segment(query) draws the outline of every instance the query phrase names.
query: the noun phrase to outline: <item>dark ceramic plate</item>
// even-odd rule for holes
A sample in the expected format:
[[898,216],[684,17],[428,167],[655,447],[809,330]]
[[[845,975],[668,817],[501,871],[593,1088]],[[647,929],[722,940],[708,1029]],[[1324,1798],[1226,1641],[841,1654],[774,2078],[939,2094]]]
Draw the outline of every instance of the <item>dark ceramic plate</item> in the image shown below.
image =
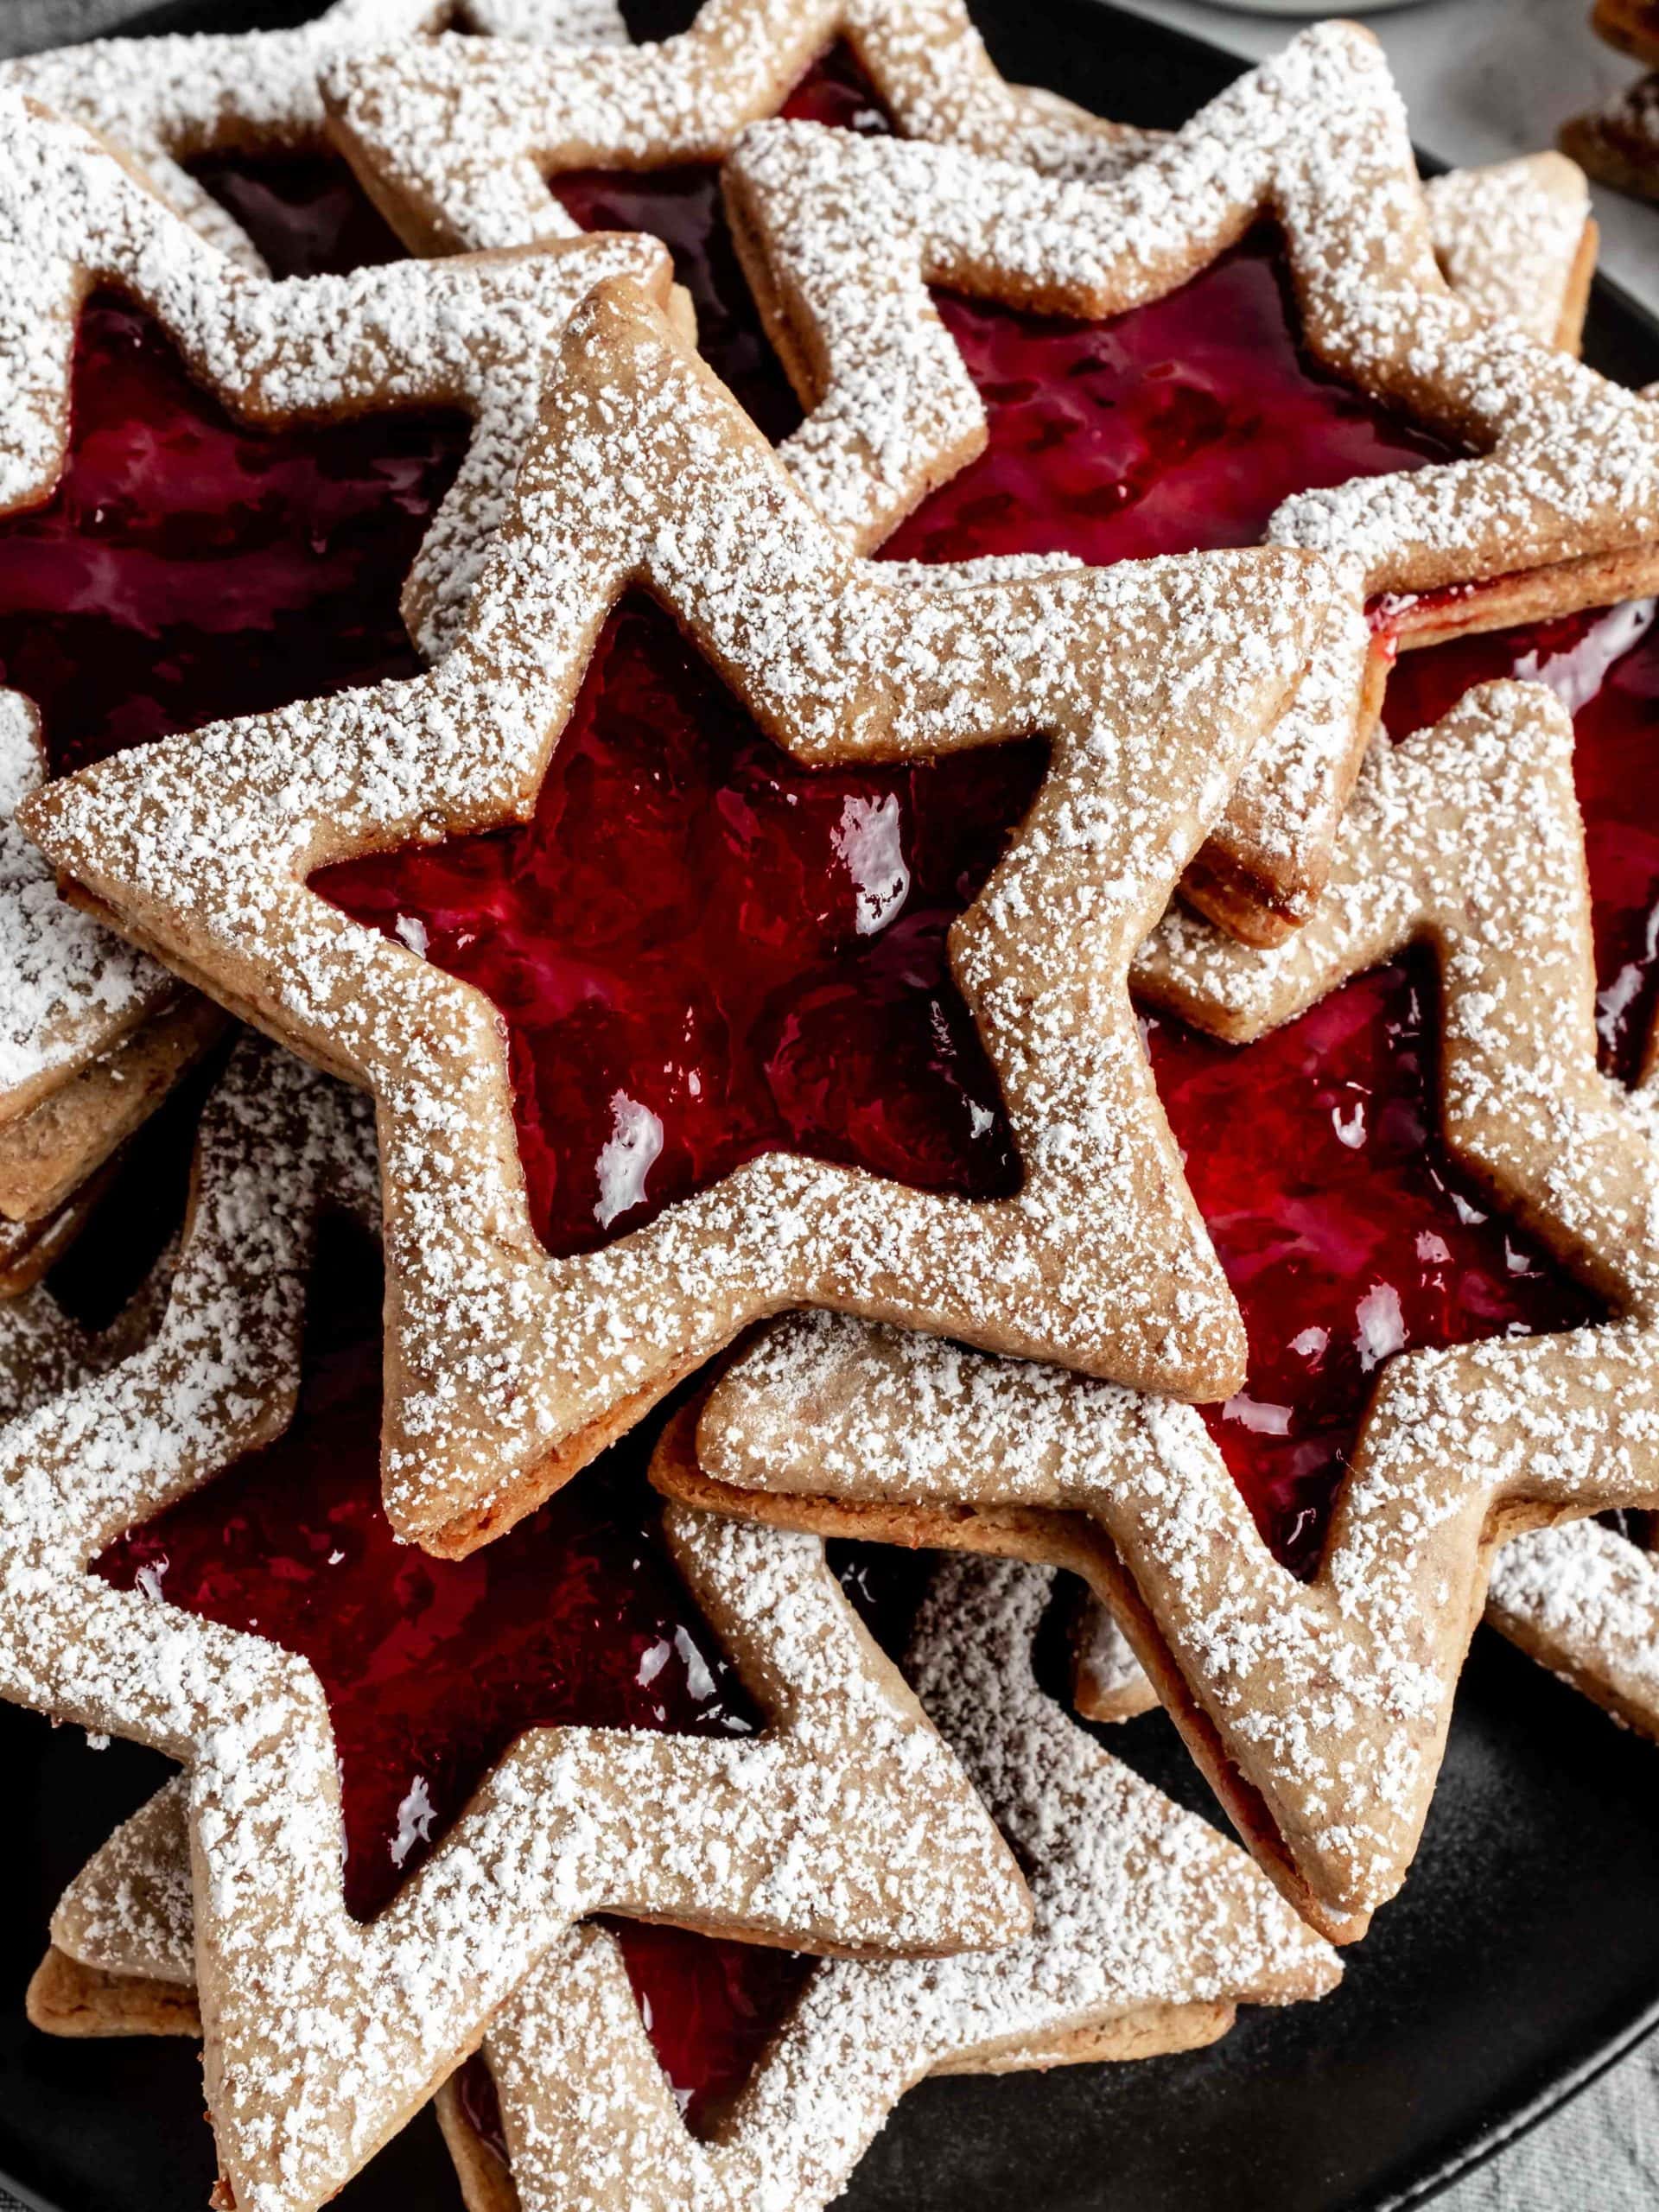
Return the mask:
[[[845,2202],[858,2212],[1002,2212],[1018,2199],[1039,2212],[1370,2212],[1414,2204],[1569,2095],[1659,2020],[1659,1802],[1653,1754],[1483,1630],[1464,1680],[1439,1793],[1410,1884],[1349,1961],[1344,1986],[1322,2005],[1247,2015],[1214,2049],[1125,2068],[1084,2068],[995,2082],[927,2083],[906,2101],[861,2169]],[[180,2042],[61,2044],[29,2030],[21,2002],[57,1895],[87,1855],[157,1783],[162,1762],[126,1745],[93,1752],[79,1732],[0,1709],[0,1764],[11,1810],[10,1911],[0,1931],[0,2177],[50,2212],[176,2212],[204,2203],[213,2173],[194,2048]],[[1012,77],[1047,84],[1121,119],[1173,125],[1217,90],[1239,66],[1214,50],[1084,0],[975,0],[998,60]],[[459,2212],[459,2194],[433,2121],[425,2114],[344,2193],[349,2212]],[[1659,327],[1611,288],[1597,286],[1586,349],[1595,364],[1630,384],[1659,378]],[[1152,1715],[1111,1738],[1145,1772],[1203,1810],[1206,1796],[1163,1717]],[[308,8],[174,7],[153,21],[194,28],[295,21]]]

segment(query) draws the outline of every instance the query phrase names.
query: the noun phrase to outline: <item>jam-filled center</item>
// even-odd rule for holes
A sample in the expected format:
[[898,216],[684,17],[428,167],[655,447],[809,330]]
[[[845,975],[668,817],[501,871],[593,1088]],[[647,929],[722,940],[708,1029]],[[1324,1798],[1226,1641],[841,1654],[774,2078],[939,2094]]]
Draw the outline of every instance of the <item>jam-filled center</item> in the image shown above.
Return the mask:
[[[1147,1020],[1153,1067],[1198,1200],[1245,1317],[1252,1357],[1244,1391],[1205,1417],[1270,1545],[1300,1573],[1313,1573],[1365,1408],[1386,1359],[1408,1349],[1570,1328],[1599,1318],[1599,1305],[1450,1160],[1440,1132],[1438,982],[1427,955],[1415,955],[1354,980],[1292,1024],[1241,1050],[1212,1042],[1165,1015]],[[1575,714],[1577,780],[1592,891],[1603,1064],[1626,1081],[1635,1076],[1659,1000],[1659,638],[1650,601],[1407,652],[1395,669],[1384,702],[1387,728],[1398,739],[1439,721],[1471,684],[1508,676],[1548,683]]]
[[986,450],[924,501],[883,547],[883,557],[938,562],[986,555],[1067,551],[1093,564],[1259,543],[1276,507],[1293,493],[1455,458],[1454,448],[1322,369],[1304,346],[1282,244],[1265,226],[1167,296],[1105,321],[1078,323],[1028,314],[988,301],[939,294],[938,308],[977,388],[988,417]]
[[504,1537],[460,1560],[439,1560],[395,1540],[380,1503],[381,1296],[378,1265],[364,1239],[342,1230],[315,1270],[299,1408],[285,1434],[107,1547],[93,1567],[109,1583],[279,1644],[309,1661],[326,1691],[340,1768],[346,1904],[360,1918],[375,1914],[431,1853],[492,1767],[525,1729],[567,1723],[721,1736],[753,1734],[761,1719],[664,1553],[641,1475],[643,1444],[624,1445]]
[[39,707],[51,769],[65,773],[124,747],[175,731],[419,670],[399,615],[399,593],[422,537],[465,451],[465,425],[448,415],[396,411],[345,423],[271,429],[242,424],[188,377],[174,347],[148,315],[124,299],[102,294],[83,310],[76,340],[67,465],[48,502],[0,519],[0,681],[22,691]]
[[1017,1188],[1018,1169],[995,1077],[948,970],[947,929],[985,880],[1041,778],[1042,748],[1018,743],[912,766],[811,770],[798,767],[754,727],[660,609],[634,597],[611,618],[526,827],[331,867],[311,878],[314,890],[490,995],[506,1022],[518,1144],[537,1235],[557,1255],[591,1249],[761,1154],[782,1149],[852,1165],[920,1188],[986,1198]]

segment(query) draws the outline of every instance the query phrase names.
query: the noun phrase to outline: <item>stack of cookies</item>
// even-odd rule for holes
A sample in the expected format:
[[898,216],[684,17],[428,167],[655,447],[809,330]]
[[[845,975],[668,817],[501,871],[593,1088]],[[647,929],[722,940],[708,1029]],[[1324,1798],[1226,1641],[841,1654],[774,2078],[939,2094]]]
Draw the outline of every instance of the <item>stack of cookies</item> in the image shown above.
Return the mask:
[[[1554,153],[1422,184],[1377,46],[1344,23],[1311,29],[1167,137],[1002,80],[957,0],[708,0],[683,33],[638,44],[601,0],[344,0],[297,30],[108,41],[0,69],[0,1688],[14,1701],[163,1751],[181,1770],[97,1852],[61,1898],[29,2004],[48,2033],[199,2035],[223,2207],[312,2212],[435,2097],[469,2208],[811,2212],[837,2196],[891,2108],[921,2076],[1138,2058],[1212,2041],[1240,2005],[1313,2001],[1410,1868],[1480,1617],[1633,1726],[1659,1733],[1659,1578],[1641,1515],[1659,1505],[1659,1138],[1649,1046],[1658,988],[1659,408],[1576,358],[1596,244],[1580,172]],[[1103,1727],[1161,1701],[1216,1797],[1208,1821],[1131,1772]]]

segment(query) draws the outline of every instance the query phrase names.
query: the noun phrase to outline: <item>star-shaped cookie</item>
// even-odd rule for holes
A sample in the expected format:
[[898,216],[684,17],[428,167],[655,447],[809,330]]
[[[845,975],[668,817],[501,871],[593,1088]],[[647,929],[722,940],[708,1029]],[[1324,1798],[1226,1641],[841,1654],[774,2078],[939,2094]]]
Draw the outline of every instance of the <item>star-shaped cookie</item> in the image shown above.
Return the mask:
[[[0,444],[0,508],[23,509],[48,498],[66,464],[73,358],[79,310],[95,287],[113,287],[152,314],[201,385],[245,419],[272,426],[419,406],[455,407],[473,417],[473,434],[458,478],[428,531],[406,591],[410,632],[428,654],[440,652],[461,618],[535,419],[542,362],[572,308],[594,281],[630,274],[664,302],[674,297],[667,254],[645,237],[601,237],[534,251],[276,283],[247,276],[201,241],[79,126],[47,115],[16,92],[0,90],[0,257],[9,272],[0,346],[8,400]],[[17,693],[0,692],[0,1209],[38,1219],[98,1165],[209,1040],[214,1027],[199,1004],[182,1006],[177,980],[57,899],[49,872],[15,825],[15,806],[44,776],[37,717]]]
[[[997,1951],[946,1961],[834,1961],[815,1970],[715,2143],[693,2139],[658,2066],[614,1937],[599,1927],[574,1929],[492,2022],[481,2050],[500,2108],[518,2199],[528,2212],[599,2204],[753,2212],[763,2205],[804,2212],[829,2202],[905,2090],[924,2075],[996,2071],[1195,2047],[1226,2031],[1239,2002],[1280,2004],[1317,1997],[1335,1982],[1338,1963],[1236,1849],[1103,1751],[1039,1690],[1032,1673],[1031,1643],[1050,1595],[1050,1577],[1027,1567],[957,1560],[942,1567],[912,1640],[906,1671],[1029,1869],[1035,1916],[1030,1935]],[[31,2017],[53,2033],[190,2032],[194,1961],[182,1785],[173,1783],[112,1837],[67,1891],[53,1920],[54,1946],[31,1990]],[[466,2186],[483,2183],[498,2152],[480,2140],[454,2080],[440,2094],[440,2113]]]
[[329,64],[357,50],[379,50],[458,22],[473,29],[558,45],[625,45],[628,35],[613,0],[335,0],[313,19],[288,29],[161,35],[92,41],[0,63],[0,87],[15,90],[99,134],[200,234],[253,275],[267,273],[257,249],[232,214],[190,172],[190,162],[214,152],[289,153],[317,149],[327,143],[321,77]]
[[226,2178],[248,2212],[306,2212],[327,2200],[429,2094],[574,1918],[615,1909],[811,1949],[931,1950],[1007,1940],[1027,1924],[1024,1885],[964,1777],[854,1616],[810,1539],[778,1539],[676,1508],[664,1521],[674,1563],[762,1709],[759,1735],[713,1738],[580,1728],[535,1728],[518,1738],[433,1855],[372,1921],[353,1918],[342,1893],[340,1785],[324,1689],[311,1666],[288,1649],[86,1572],[105,1545],[282,1431],[292,1411],[315,1225],[329,1203],[361,1203],[370,1173],[359,1103],[272,1048],[245,1045],[205,1121],[193,1209],[161,1317],[143,1347],[0,1430],[0,1689],[13,1700],[151,1744],[187,1763],[207,2100]]
[[842,37],[899,130],[1052,166],[1097,156],[1112,166],[1141,149],[1144,135],[1094,118],[1052,94],[1004,83],[960,0],[705,0],[688,31],[618,51],[534,53],[505,41],[449,36],[340,59],[324,73],[331,134],[410,251],[427,253],[524,243],[575,228],[546,181],[558,172],[590,167],[635,168],[721,160],[745,124],[776,112],[812,61]]
[[[1634,396],[1527,334],[1511,313],[1494,319],[1453,294],[1442,273],[1401,105],[1376,41],[1357,27],[1332,23],[1306,32],[1112,181],[1059,180],[964,149],[772,122],[747,130],[723,175],[734,238],[775,345],[809,413],[785,449],[807,493],[860,543],[873,542],[984,444],[984,404],[930,294],[932,287],[1094,321],[1167,296],[1263,220],[1281,234],[1306,345],[1322,365],[1376,401],[1430,428],[1467,455],[1292,495],[1271,518],[1268,538],[1344,555],[1388,636],[1408,644],[1636,594],[1659,575],[1659,419]],[[1241,935],[1268,944],[1312,911],[1380,693],[1353,623],[1330,641],[1335,670],[1257,753],[1185,888],[1189,896]],[[1540,248],[1554,260],[1570,226],[1576,252],[1556,326],[1571,327],[1588,272],[1580,184],[1556,171]],[[1449,223],[1452,271],[1469,251]]]
[[[227,1004],[374,1090],[379,1107],[392,1294],[385,1495],[396,1525],[436,1549],[465,1550],[526,1511],[748,1321],[791,1304],[836,1305],[1202,1397],[1231,1389],[1243,1352],[1236,1313],[1181,1177],[1122,987],[1126,967],[1255,739],[1299,677],[1328,606],[1329,569],[1316,556],[1262,550],[928,589],[858,563],[805,502],[744,416],[638,290],[615,284],[594,292],[570,324],[534,452],[461,640],[430,674],[164,742],[62,781],[24,806],[29,831],[85,898]],[[951,931],[951,963],[1001,1084],[1026,1180],[1011,1199],[957,1200],[791,1154],[766,1154],[594,1253],[556,1260],[537,1240],[527,1208],[504,1038],[495,1008],[399,940],[362,928],[306,886],[319,863],[525,818],[608,610],[633,585],[664,604],[771,740],[807,764],[932,756],[1035,730],[1049,743],[1048,774],[987,887]]]
[[1476,690],[1435,729],[1370,754],[1339,841],[1331,887],[1312,923],[1281,947],[1258,953],[1173,909],[1139,963],[1140,982],[1204,1026],[1238,1041],[1262,1033],[1412,941],[1433,948],[1441,976],[1442,1114],[1452,1152],[1612,1307],[1606,1323],[1561,1334],[1407,1353],[1382,1367],[1315,1580],[1305,1586],[1271,1557],[1217,1448],[1190,1408],[830,1319],[793,1321],[757,1347],[715,1388],[699,1427],[702,1481],[676,1482],[677,1493],[802,1526],[1012,1552],[1076,1567],[1107,1600],[1244,1837],[1318,1926],[1351,1936],[1408,1870],[1440,1762],[1451,1699],[1497,1542],[1523,1529],[1659,1496],[1649,1415],[1659,1252],[1654,1236],[1659,1157],[1649,1122],[1598,1070],[1588,902],[1567,713],[1543,687],[1502,683]]

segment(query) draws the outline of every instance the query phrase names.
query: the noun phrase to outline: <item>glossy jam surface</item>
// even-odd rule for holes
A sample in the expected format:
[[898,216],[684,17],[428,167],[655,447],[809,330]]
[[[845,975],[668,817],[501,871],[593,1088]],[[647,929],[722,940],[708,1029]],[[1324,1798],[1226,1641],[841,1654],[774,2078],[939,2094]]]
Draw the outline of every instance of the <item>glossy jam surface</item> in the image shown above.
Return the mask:
[[[703,2138],[712,2133],[748,2082],[816,1962],[800,1955],[700,1936],[671,1927],[614,1921],[607,1923],[620,1942],[624,1961],[645,2026],[689,2130]],[[458,2086],[462,2111],[480,2139],[504,2164],[508,2163],[505,2131],[494,2080],[481,2053],[474,2055],[460,2070]]]
[[1381,968],[1332,995],[1299,1020],[1240,1051],[1217,1044],[1163,1016],[1148,1023],[1154,1070],[1198,1200],[1244,1315],[1252,1355],[1245,1390],[1205,1417],[1273,1549],[1301,1573],[1316,1568],[1331,1506],[1382,1361],[1407,1348],[1567,1327],[1594,1316],[1594,1304],[1487,1205],[1449,1161],[1439,1138],[1436,980],[1429,963],[1413,960]]
[[935,562],[982,555],[1066,550],[1092,563],[1258,543],[1274,509],[1291,493],[1451,458],[1452,448],[1321,370],[1304,351],[1281,249],[1272,232],[1259,231],[1168,296],[1107,321],[1082,324],[1025,314],[993,302],[940,295],[937,304],[986,405],[988,440],[983,454],[932,494],[885,544],[883,556]]
[[566,1723],[720,1735],[753,1733],[760,1719],[663,1552],[641,1478],[645,1446],[621,1446],[507,1535],[461,1561],[441,1560],[395,1541],[379,1503],[380,1282],[373,1255],[344,1232],[317,1268],[299,1411],[284,1436],[109,1547],[94,1566],[105,1580],[282,1644],[311,1662],[327,1692],[340,1766],[347,1905],[361,1917],[378,1911],[441,1840],[487,1771],[526,1727]]
[[709,2132],[741,2093],[816,1961],[799,1954],[710,1938],[671,1927],[621,1920],[612,1923],[647,2031],[689,2127],[696,2134]]
[[[0,680],[23,690],[41,708],[52,763],[60,772],[172,731],[418,669],[398,615],[398,593],[427,523],[452,481],[465,447],[466,423],[443,413],[387,414],[337,426],[267,431],[242,425],[190,380],[169,341],[138,308],[110,294],[89,302],[79,324],[73,383],[69,464],[48,503],[0,520]],[[240,220],[276,276],[309,276],[398,257],[402,250],[341,162],[238,155],[203,158],[192,172]]]
[[[727,225],[716,165],[699,162],[652,171],[570,171],[552,178],[550,187],[574,219],[587,230],[645,231],[669,246],[678,278],[695,304],[701,351],[767,436],[775,442],[798,426],[802,410],[762,329]],[[880,105],[844,47],[836,47],[810,71],[781,111],[787,118],[870,132],[889,128]]]
[[1021,743],[895,769],[800,770],[753,726],[664,614],[640,598],[626,601],[607,627],[527,827],[343,864],[313,876],[313,888],[489,994],[508,1022],[519,1146],[538,1235],[557,1254],[592,1249],[761,1153],[783,1148],[856,1165],[915,1186],[982,1196],[1012,1191],[1019,1175],[995,1077],[947,970],[946,931],[988,875],[1041,777],[1041,748]]
[[397,611],[400,589],[418,544],[464,451],[464,426],[448,416],[385,414],[348,423],[270,431],[244,427],[188,378],[172,346],[137,308],[108,295],[92,301],[81,316],[74,361],[69,465],[48,503],[0,519],[0,680],[25,692],[41,709],[53,768],[61,772],[163,734],[418,670]]

